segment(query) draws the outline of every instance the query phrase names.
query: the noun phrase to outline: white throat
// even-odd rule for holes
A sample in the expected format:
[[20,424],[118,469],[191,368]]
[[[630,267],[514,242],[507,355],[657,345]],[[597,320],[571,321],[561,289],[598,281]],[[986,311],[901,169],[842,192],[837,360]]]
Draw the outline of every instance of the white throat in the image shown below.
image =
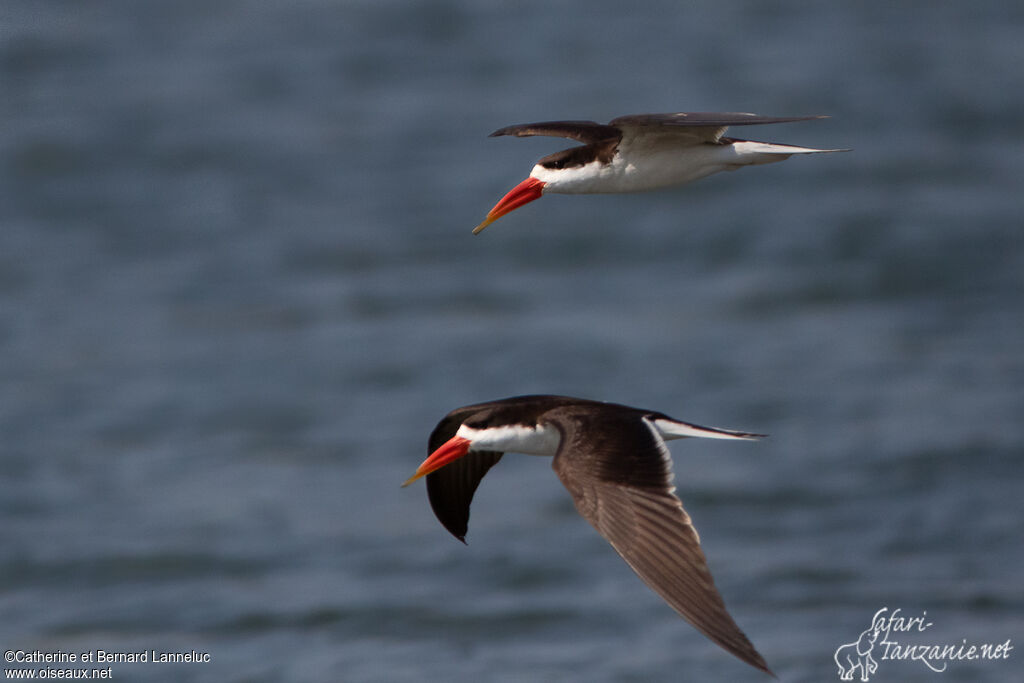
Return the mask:
[[505,452],[516,452],[530,455],[553,456],[557,450],[561,438],[558,430],[550,426],[511,425],[476,429],[462,424],[456,435],[471,441],[470,450],[487,450]]
[[532,177],[545,183],[544,192],[550,192],[560,194],[584,194],[608,192],[607,186],[609,177],[615,177],[618,173],[617,169],[612,169],[609,164],[595,160],[585,165],[569,168],[557,169],[549,169],[539,164],[535,165],[531,172]]

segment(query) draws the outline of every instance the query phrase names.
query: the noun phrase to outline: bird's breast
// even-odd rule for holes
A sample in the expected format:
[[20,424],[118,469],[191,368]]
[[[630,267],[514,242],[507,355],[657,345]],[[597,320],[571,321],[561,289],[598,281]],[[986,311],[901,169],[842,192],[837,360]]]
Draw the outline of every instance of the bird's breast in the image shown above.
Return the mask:
[[684,184],[714,173],[736,167],[746,162],[737,158],[733,145],[704,144],[676,145],[635,145],[621,149],[608,164],[596,161],[581,167],[554,171],[537,166],[533,175],[546,183],[544,192],[568,194],[618,193],[644,192]]

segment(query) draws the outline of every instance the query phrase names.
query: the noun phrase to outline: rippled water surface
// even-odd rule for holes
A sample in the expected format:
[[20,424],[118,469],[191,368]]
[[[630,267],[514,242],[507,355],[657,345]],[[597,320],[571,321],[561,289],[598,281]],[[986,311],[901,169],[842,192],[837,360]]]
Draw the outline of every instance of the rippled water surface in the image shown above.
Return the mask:
[[[0,11],[0,641],[9,650],[209,652],[205,664],[112,664],[114,681],[531,681],[770,680],[709,643],[649,592],[581,518],[544,459],[507,456],[479,489],[466,548],[434,520],[422,486],[398,489],[420,461],[432,426],[454,406],[523,393],[564,393],[648,407],[692,422],[770,433],[761,443],[673,442],[679,494],[695,521],[726,604],[782,681],[837,681],[833,652],[859,635],[883,606],[933,623],[914,643],[1023,642],[1021,497],[1024,493],[1024,88],[1024,14],[1017,3],[667,3],[325,2],[48,3],[8,0]],[[487,139],[493,129],[518,122],[680,110],[832,115],[832,119],[744,130],[750,137],[852,151],[715,176],[679,189],[643,195],[543,198],[472,237],[470,230],[539,157],[566,146],[560,139]],[[940,675],[915,662],[882,661],[873,680],[1021,681],[1020,651],[1004,660],[954,662]]]

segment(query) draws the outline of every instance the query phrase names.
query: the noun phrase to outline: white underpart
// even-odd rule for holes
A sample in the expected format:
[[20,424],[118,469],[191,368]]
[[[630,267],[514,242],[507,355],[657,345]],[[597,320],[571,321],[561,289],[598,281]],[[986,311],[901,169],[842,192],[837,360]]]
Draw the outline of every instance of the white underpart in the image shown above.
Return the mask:
[[[655,441],[657,449],[662,460],[667,464],[670,475],[669,482],[674,481],[674,473],[672,469],[672,463],[671,456],[665,441],[666,438],[682,438],[677,436],[665,436],[665,431],[659,426],[658,422],[666,422],[663,420],[656,420],[652,421],[645,416],[642,421],[651,431]],[[670,492],[675,491],[675,486],[671,484]]]
[[779,162],[794,154],[826,153],[842,150],[825,150],[753,141],[740,141],[727,145],[696,144],[684,137],[646,135],[635,137],[629,144],[624,137],[611,163],[607,164],[596,161],[581,167],[561,169],[548,169],[538,164],[531,172],[531,176],[545,183],[544,192],[570,194],[641,192],[687,183],[718,172],[735,170],[743,166]]
[[750,434],[712,428],[706,428],[666,419],[655,419],[653,423],[654,427],[663,438],[667,440],[693,437],[723,439],[755,440],[759,437]]
[[521,453],[529,455],[554,456],[560,443],[560,434],[556,428],[549,426],[537,426],[515,425],[475,429],[462,424],[456,435],[471,441],[471,450],[486,450]]

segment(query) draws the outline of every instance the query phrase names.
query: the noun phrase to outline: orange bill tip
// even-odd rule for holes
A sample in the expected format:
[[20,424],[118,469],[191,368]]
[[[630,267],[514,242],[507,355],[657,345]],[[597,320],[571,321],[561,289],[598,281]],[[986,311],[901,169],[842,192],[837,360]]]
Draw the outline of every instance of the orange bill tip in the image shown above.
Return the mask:
[[492,214],[488,214],[488,215],[484,221],[473,229],[472,232],[474,235],[479,233],[498,218],[500,216],[492,216]]
[[426,474],[418,472],[408,479],[403,483],[401,485],[402,488],[406,487],[413,483]]

